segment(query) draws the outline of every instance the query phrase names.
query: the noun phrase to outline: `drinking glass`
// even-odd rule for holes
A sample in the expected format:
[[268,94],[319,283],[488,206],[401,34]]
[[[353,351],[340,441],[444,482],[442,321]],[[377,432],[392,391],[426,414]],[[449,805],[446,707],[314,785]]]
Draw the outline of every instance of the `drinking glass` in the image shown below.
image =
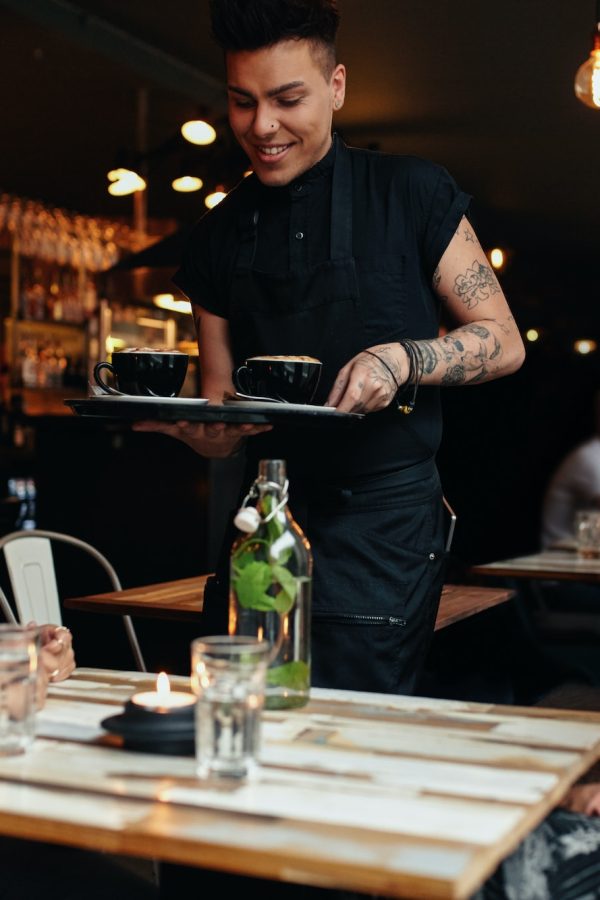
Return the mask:
[[37,667],[39,647],[39,633],[38,628],[4,624],[0,628],[0,755],[15,755],[25,752],[34,740],[35,726]]
[[231,635],[200,637],[192,642],[192,687],[198,698],[196,709],[196,754],[198,775],[204,779],[210,776],[238,778],[250,777],[255,774],[260,746],[261,718],[264,701],[266,674],[270,650],[270,642],[250,637]]
[[578,557],[586,559],[595,559],[600,558],[600,510],[581,510],[576,513],[575,522],[575,537]]

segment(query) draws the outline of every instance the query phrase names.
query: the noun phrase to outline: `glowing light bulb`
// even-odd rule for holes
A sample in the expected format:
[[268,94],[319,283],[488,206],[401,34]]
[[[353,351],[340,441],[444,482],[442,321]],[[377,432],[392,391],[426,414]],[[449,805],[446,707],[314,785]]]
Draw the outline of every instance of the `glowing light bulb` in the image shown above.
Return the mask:
[[211,209],[223,200],[226,196],[226,192],[225,192],[220,185],[215,191],[207,195],[205,199],[205,205],[210,209]]
[[202,188],[203,182],[201,178],[189,175],[185,175],[174,179],[172,182],[172,187],[175,191],[188,193],[196,191]]
[[188,314],[191,315],[191,306],[190,301],[175,298],[173,294],[166,293],[154,295],[152,299],[154,305],[160,308],[184,314]]
[[574,344],[574,351],[581,355],[586,355],[596,351],[597,347],[596,341],[592,339],[583,339],[577,340]]
[[592,51],[589,58],[579,69],[576,75],[575,82],[575,93],[578,99],[589,107],[596,109],[600,109],[600,49]]
[[203,120],[198,119],[196,120],[190,120],[184,123],[181,127],[181,133],[185,139],[194,144],[203,146],[208,145],[215,141],[216,137],[216,131],[209,123]]
[[490,251],[489,257],[491,264],[494,269],[500,270],[504,266],[505,260],[505,255],[501,248],[495,248]]
[[588,60],[580,66],[576,74],[574,85],[575,93],[578,99],[587,106],[594,109],[600,109],[600,0],[597,4],[596,25],[592,38],[592,48]]
[[108,188],[108,192],[114,196],[122,196],[146,189],[146,181],[134,171],[123,168],[118,168],[108,172],[107,176],[110,182]]

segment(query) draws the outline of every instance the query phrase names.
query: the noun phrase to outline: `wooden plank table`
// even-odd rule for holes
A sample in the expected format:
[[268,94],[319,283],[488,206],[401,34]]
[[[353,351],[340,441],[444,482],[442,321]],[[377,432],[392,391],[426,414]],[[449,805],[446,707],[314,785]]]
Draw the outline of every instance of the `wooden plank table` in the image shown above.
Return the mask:
[[[508,707],[457,701],[314,689],[306,708],[264,712],[262,762],[256,780],[249,782],[199,781],[192,758],[126,752],[98,723],[119,711],[133,692],[150,688],[154,675],[80,669],[67,682],[51,686],[46,708],[38,715],[37,739],[24,756],[0,758],[0,834],[165,860],[295,883],[337,887],[401,898],[468,898],[560,799],[574,781],[600,757],[600,714],[564,710]],[[172,677],[173,688],[186,689],[189,679]]]
[[[202,612],[204,589],[208,575],[194,577],[129,589],[68,599],[63,602],[66,607],[83,611],[195,621]],[[505,602],[514,596],[514,590],[504,588],[446,584],[443,589],[436,624],[436,631],[484,610]]]
[[600,583],[600,559],[580,559],[574,552],[566,550],[549,550],[538,553],[515,558],[501,560],[471,567],[471,574],[508,578],[575,581],[582,583],[595,584]]

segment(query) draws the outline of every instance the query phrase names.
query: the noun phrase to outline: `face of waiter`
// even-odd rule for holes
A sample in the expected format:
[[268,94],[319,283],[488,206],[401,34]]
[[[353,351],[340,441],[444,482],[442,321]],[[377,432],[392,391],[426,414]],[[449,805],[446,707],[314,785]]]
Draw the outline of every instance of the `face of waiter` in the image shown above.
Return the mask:
[[323,158],[331,144],[332,110],[342,108],[345,88],[345,68],[338,64],[331,73],[325,68],[321,50],[306,40],[287,40],[258,50],[228,52],[226,57],[230,124],[236,138],[248,156],[254,171],[261,182],[269,186],[281,186],[289,183]]

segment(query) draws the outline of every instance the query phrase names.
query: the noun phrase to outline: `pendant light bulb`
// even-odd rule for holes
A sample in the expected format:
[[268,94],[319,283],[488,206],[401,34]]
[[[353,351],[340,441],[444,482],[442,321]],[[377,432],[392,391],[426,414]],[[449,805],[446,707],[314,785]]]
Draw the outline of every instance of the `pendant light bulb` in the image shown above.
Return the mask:
[[223,185],[218,185],[214,191],[206,196],[204,201],[209,210],[213,208],[225,198],[226,194],[225,189]]
[[202,179],[196,176],[186,175],[182,175],[173,180],[171,184],[173,189],[178,192],[185,193],[193,192],[201,189],[203,185]]
[[216,130],[207,122],[200,119],[186,121],[181,127],[181,134],[186,140],[193,144],[201,146],[205,146],[214,142],[216,138]]
[[600,109],[600,0],[598,0],[596,14],[596,26],[592,38],[592,48],[588,60],[581,65],[576,74],[574,85],[576,97],[587,106],[593,109]]

